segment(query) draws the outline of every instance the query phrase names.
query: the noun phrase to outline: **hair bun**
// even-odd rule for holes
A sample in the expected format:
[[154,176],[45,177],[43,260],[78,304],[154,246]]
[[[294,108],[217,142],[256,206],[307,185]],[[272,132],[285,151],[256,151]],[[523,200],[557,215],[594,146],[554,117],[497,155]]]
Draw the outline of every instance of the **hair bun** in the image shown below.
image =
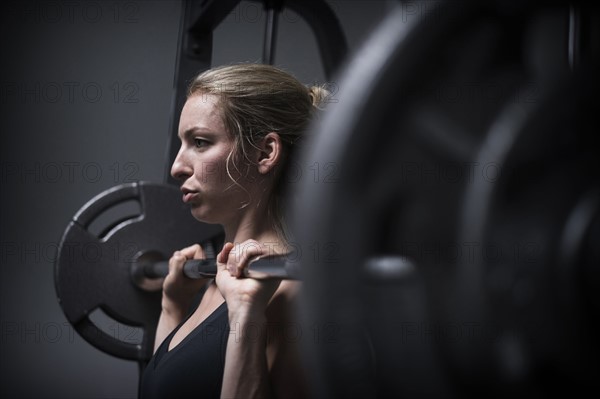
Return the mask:
[[308,87],[308,93],[310,97],[313,107],[320,109],[330,95],[330,92],[326,89],[324,85],[315,85]]

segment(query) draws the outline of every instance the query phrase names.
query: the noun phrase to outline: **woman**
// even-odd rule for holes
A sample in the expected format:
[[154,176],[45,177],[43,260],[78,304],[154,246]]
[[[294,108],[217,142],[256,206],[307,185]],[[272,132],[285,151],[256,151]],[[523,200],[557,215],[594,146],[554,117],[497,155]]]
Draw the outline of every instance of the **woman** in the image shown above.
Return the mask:
[[[217,257],[218,271],[215,280],[190,280],[183,275],[182,268],[186,260],[205,257],[202,248],[196,245],[175,252],[169,262],[169,273],[163,284],[162,310],[157,330],[154,356],[144,371],[140,397],[216,397],[235,398],[270,397],[305,397],[307,393],[297,349],[299,335],[285,330],[293,326],[292,305],[298,290],[298,282],[261,281],[241,277],[252,257],[289,253],[290,247],[282,217],[282,194],[284,179],[291,155],[314,112],[328,94],[320,87],[307,88],[290,75],[272,66],[253,64],[243,64],[212,69],[200,74],[192,83],[181,115],[178,134],[182,144],[171,170],[172,175],[181,182],[184,202],[188,203],[195,218],[204,222],[222,224],[225,232],[225,245]],[[192,304],[200,292],[202,296],[198,306]]]

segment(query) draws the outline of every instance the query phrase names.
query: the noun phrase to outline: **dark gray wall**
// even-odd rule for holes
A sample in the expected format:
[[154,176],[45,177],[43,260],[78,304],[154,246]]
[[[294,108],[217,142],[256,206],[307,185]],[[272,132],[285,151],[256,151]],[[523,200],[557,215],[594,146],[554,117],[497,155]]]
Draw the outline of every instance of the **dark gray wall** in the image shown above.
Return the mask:
[[[178,1],[24,1],[2,5],[1,21],[2,71],[0,77],[1,128],[0,211],[0,313],[1,317],[0,394],[3,398],[130,398],[137,396],[138,364],[103,354],[79,337],[67,322],[57,302],[53,276],[53,266],[57,245],[68,221],[85,202],[102,191],[117,184],[138,180],[163,181],[165,168],[178,28],[181,9]],[[242,3],[219,28],[215,35],[214,64],[260,60],[265,12],[253,3]],[[286,12],[281,19],[277,64],[293,72],[305,83],[324,82],[314,39],[307,27],[296,15]],[[384,14],[390,3],[384,1],[330,1],[341,19],[352,49],[356,49],[365,36]]]

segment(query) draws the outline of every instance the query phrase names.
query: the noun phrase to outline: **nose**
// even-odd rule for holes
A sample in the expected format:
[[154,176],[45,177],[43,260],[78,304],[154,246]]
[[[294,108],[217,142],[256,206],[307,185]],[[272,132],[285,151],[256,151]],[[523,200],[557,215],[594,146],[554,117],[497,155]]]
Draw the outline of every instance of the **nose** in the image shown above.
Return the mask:
[[177,180],[183,181],[193,175],[193,170],[190,165],[187,161],[183,149],[183,145],[179,151],[175,159],[171,168],[171,176]]

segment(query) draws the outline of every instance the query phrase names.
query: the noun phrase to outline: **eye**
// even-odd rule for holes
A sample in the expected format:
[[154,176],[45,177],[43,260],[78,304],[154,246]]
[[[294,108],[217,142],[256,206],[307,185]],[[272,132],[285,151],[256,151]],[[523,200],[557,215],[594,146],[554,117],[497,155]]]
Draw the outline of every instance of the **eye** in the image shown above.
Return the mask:
[[202,148],[208,145],[209,143],[208,141],[201,138],[194,138],[194,143],[196,148]]

